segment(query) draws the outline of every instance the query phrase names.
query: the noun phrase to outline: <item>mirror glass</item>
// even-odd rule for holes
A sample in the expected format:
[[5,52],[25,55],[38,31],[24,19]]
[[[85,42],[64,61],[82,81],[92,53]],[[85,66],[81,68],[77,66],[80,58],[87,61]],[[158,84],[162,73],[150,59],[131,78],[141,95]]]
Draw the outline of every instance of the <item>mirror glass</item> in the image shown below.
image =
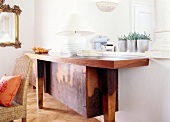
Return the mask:
[[9,43],[7,42],[15,43],[15,15],[14,13],[2,12],[0,14],[0,43],[4,43],[2,42]]

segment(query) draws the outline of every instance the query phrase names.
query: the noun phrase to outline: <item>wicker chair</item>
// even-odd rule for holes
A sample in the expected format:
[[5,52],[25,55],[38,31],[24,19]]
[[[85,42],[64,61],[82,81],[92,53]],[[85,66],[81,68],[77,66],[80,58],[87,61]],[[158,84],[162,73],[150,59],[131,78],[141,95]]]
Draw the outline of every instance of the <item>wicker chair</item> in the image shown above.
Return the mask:
[[0,122],[12,122],[13,120],[22,118],[22,122],[26,122],[26,112],[27,96],[27,92],[29,81],[30,74],[32,66],[32,61],[28,56],[24,55],[17,59],[16,60],[12,74],[15,75],[21,74],[22,72],[23,77],[20,86],[12,104],[10,107],[4,107],[0,106]]

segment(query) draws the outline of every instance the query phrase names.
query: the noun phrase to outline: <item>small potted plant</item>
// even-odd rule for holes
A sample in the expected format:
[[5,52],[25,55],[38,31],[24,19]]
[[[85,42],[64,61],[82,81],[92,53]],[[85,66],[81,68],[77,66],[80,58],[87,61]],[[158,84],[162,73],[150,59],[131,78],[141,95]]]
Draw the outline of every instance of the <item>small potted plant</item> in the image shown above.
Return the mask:
[[140,34],[137,41],[137,51],[139,52],[143,52],[148,51],[149,45],[149,41],[151,40],[150,35],[151,34],[147,35],[144,31],[144,34]]
[[127,38],[124,34],[124,36],[120,36],[120,38],[118,35],[118,51],[121,52],[126,52],[127,50]]
[[136,52],[137,48],[137,41],[139,34],[138,34],[135,32],[131,33],[129,33],[127,37],[127,52]]

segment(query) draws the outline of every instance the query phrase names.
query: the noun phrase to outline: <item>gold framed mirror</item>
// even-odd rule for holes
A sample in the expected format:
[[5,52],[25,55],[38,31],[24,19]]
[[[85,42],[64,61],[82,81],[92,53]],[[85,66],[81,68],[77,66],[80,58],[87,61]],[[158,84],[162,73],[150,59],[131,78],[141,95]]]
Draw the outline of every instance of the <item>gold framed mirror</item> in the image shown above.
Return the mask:
[[12,9],[9,4],[4,4],[5,0],[0,0],[0,45],[1,47],[12,46],[16,48],[21,48],[21,44],[19,40],[19,16],[22,11],[21,10],[19,6],[15,5],[14,5]]

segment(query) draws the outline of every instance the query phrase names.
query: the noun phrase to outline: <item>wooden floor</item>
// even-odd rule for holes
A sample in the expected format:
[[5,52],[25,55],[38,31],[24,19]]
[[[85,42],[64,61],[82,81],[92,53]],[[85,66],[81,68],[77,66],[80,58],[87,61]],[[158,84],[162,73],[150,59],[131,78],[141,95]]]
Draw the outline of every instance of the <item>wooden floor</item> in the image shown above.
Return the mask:
[[[42,109],[37,109],[36,91],[34,88],[33,90],[31,86],[29,86],[28,94],[27,113],[27,122],[101,122],[95,118],[93,118],[87,119],[74,111],[60,102],[55,99],[49,95],[47,94],[44,95],[44,108]],[[21,122],[21,120],[16,120],[13,122]]]

